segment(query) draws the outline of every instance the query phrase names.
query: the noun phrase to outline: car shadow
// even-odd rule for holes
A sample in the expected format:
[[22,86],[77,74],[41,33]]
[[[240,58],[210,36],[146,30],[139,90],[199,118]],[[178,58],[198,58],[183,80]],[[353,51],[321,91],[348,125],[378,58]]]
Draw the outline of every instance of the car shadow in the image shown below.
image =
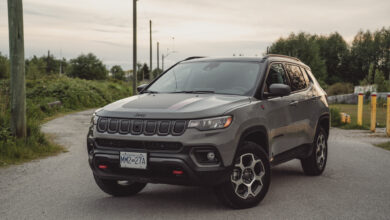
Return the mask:
[[[165,212],[173,208],[176,210],[197,211],[208,212],[212,212],[216,210],[230,210],[221,204],[216,197],[212,188],[207,188],[183,186],[178,186],[158,184],[150,184],[140,193],[131,197],[112,197],[107,195],[100,198],[89,204],[90,208],[96,210],[107,209],[111,212],[135,212],[130,208],[135,207],[138,212],[149,212],[151,211],[150,207],[153,207],[153,212],[158,213]],[[277,186],[283,187],[283,183],[290,180],[290,184],[294,184],[294,179],[305,177],[300,167],[294,166],[283,166],[272,168],[272,178],[270,191],[277,190]]]

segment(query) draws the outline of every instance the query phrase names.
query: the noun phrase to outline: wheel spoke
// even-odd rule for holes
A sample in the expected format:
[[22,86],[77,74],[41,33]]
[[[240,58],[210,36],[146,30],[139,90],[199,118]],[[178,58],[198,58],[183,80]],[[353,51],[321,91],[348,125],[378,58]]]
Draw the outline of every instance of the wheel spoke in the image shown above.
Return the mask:
[[250,195],[254,197],[257,195],[252,191],[252,186],[253,182],[250,184],[246,184],[246,186],[248,190],[247,197]]

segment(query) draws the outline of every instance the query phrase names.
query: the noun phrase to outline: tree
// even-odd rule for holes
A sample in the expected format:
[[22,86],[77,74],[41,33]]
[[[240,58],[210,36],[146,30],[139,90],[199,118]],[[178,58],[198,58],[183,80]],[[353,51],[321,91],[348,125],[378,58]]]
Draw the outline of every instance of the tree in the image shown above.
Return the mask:
[[348,68],[348,62],[349,50],[348,45],[339,33],[335,32],[327,36],[319,36],[316,40],[319,46],[319,50],[321,58],[325,61],[327,76],[325,80],[326,84],[333,84],[337,82],[346,81],[348,73],[349,73]]
[[377,69],[375,72],[375,75],[374,82],[377,86],[377,92],[386,92],[390,91],[388,89],[389,84],[388,86],[388,81],[386,81],[382,71],[381,71]]
[[59,73],[60,69],[60,62],[62,61],[55,59],[55,58],[49,51],[48,54],[46,57],[40,57],[45,61],[46,65],[46,74],[55,74]]
[[285,39],[281,38],[270,46],[269,52],[272,53],[281,54],[296,57],[311,67],[313,73],[317,79],[321,80],[325,80],[327,76],[326,73],[326,68],[324,60],[321,59],[320,54],[320,50],[319,46],[316,41],[316,37],[302,32],[298,34],[291,33],[289,37]]
[[121,67],[122,66],[116,65],[115,65],[111,68],[110,72],[112,73],[112,77],[115,79],[120,80],[125,80],[125,73]]
[[103,80],[107,78],[108,72],[105,66],[96,56],[91,53],[90,53],[86,55],[83,54],[74,59],[70,60],[70,70],[68,74],[71,77],[76,77],[89,80]]
[[364,79],[369,73],[370,65],[373,64],[375,69],[377,69],[377,56],[373,36],[370,31],[362,32],[364,31],[359,31],[355,37],[352,43],[351,52],[351,57],[349,65],[349,68],[353,74],[353,77],[350,77],[350,80],[355,83],[356,83],[360,80]]
[[9,78],[9,61],[7,57],[2,55],[0,51],[0,79]]
[[162,72],[162,70],[158,68],[157,68],[153,70],[152,73],[152,74],[155,78],[159,76]]
[[45,59],[43,57],[39,58],[38,58],[35,56],[29,60],[26,60],[26,77],[29,79],[38,79],[42,77],[46,72],[46,70],[47,68]]
[[142,64],[141,63],[137,63],[137,80],[140,81],[147,79],[150,79],[149,72],[149,68],[147,64],[146,63]]
[[382,71],[384,74],[385,78],[390,79],[390,26],[388,29],[384,28],[374,33],[374,43],[378,45],[376,48],[377,48],[378,58],[378,69]]

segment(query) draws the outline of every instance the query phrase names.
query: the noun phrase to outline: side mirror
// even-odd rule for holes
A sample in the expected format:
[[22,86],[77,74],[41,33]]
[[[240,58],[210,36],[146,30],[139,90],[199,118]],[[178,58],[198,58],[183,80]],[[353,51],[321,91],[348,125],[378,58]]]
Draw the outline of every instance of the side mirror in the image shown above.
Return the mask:
[[144,90],[148,85],[149,84],[143,84],[137,87],[137,92],[140,92]]
[[267,97],[271,97],[286,96],[290,94],[291,92],[291,90],[290,86],[283,84],[271,84],[269,88],[269,93],[266,94]]

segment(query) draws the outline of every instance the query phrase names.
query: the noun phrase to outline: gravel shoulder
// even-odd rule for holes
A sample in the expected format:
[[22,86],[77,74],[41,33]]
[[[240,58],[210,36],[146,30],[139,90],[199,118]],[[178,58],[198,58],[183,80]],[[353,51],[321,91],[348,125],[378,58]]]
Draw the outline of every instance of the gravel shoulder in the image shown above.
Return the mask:
[[264,219],[323,219],[327,218],[342,219],[388,219],[390,215],[390,152],[372,145],[374,139],[379,142],[389,141],[386,137],[367,138],[372,134],[362,131],[332,129],[329,142],[329,158],[326,170],[322,176],[316,177],[304,176],[298,160],[294,160],[273,168],[271,185],[268,194],[262,203],[257,207],[245,210],[231,210],[221,206],[210,189],[156,184],[150,184],[138,195],[126,198],[113,198],[103,193],[95,184],[87,160],[87,153],[85,147],[87,130],[93,109],[55,119],[42,126],[42,131],[55,135],[55,142],[65,146],[69,152],[24,164],[0,169],[0,219],[108,219],[212,219],[254,219],[260,217]]

